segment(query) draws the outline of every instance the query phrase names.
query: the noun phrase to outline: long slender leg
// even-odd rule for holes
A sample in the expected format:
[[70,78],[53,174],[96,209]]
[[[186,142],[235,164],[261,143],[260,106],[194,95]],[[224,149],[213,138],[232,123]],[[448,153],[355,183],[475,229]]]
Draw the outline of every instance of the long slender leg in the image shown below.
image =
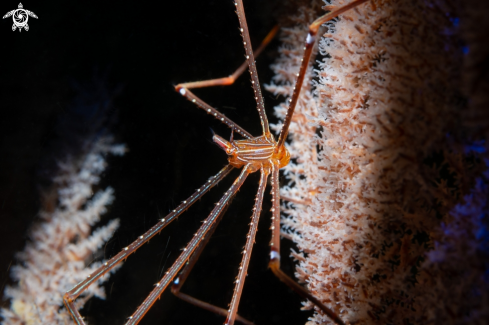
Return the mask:
[[249,232],[247,236],[247,239],[243,253],[243,256],[238,275],[231,303],[229,308],[227,317],[224,325],[233,325],[236,318],[239,302],[241,297],[245,279],[251,255],[253,245],[255,241],[255,237],[257,230],[260,214],[262,209],[263,197],[267,182],[269,171],[262,166],[259,186],[255,204],[253,210],[253,214]]
[[279,177],[279,170],[278,165],[272,165],[272,175],[271,179],[272,191],[272,224],[271,229],[272,231],[270,261],[269,266],[273,272],[280,280],[286,284],[298,294],[302,297],[311,301],[327,315],[338,325],[346,325],[337,314],[329,308],[324,305],[307,290],[283,272],[280,268],[280,210]]
[[184,96],[189,100],[194,103],[200,108],[207,112],[208,114],[212,115],[221,122],[242,136],[248,139],[252,139],[252,135],[245,130],[223,114],[202,100],[194,94],[189,90],[185,88],[180,88],[179,90],[180,94]]
[[229,189],[218,202],[208,217],[204,220],[202,225],[173,264],[144,301],[129,319],[126,325],[134,325],[139,323],[139,322],[175,277],[206,236],[228,204],[232,198],[239,189],[247,177],[251,172],[250,166],[246,165],[243,169],[240,175]]
[[[183,282],[180,277],[176,278],[179,280],[179,283],[172,285],[172,293],[176,295],[179,298],[187,302],[196,306],[212,312],[225,317],[228,313],[228,310],[224,309],[195,298],[189,295],[180,292],[180,289],[183,284]],[[248,325],[255,325],[253,322],[249,321],[238,314],[236,314],[236,320],[243,324]]]
[[[194,82],[181,83],[175,86],[175,88],[179,93],[211,115],[228,126],[234,131],[249,139],[253,137],[248,132],[214,108],[195,95],[190,89],[208,87],[220,85],[223,86],[233,84],[238,77],[243,73],[249,63],[246,60],[233,74],[228,77]],[[278,26],[275,26],[269,33],[258,48],[254,53],[255,56],[258,56],[274,37],[278,30]],[[257,109],[260,113],[260,108]]]
[[[200,81],[182,83],[175,86],[175,88],[178,92],[182,88],[191,89],[196,88],[200,88],[216,86],[221,86],[232,85],[236,80],[245,70],[248,65],[248,61],[244,61],[241,65],[233,74],[227,77],[220,78]],[[259,55],[275,36],[278,31],[279,27],[275,25],[274,27],[265,38],[260,45],[258,49],[254,51],[253,55],[256,57]]]
[[252,48],[246,19],[243,5],[242,0],[236,0],[235,4],[239,22],[241,28],[240,29],[243,40],[244,47],[245,49],[245,53],[251,77],[252,86],[254,91],[255,98],[257,105],[257,109],[260,117],[260,121],[262,126],[262,131],[264,136],[269,136],[270,134],[269,126],[267,117],[265,111],[264,103],[262,94]]
[[355,0],[344,6],[337,8],[315,20],[309,27],[309,32],[307,36],[304,49],[304,53],[300,69],[294,89],[282,128],[277,143],[276,151],[281,150],[287,137],[288,131],[297,102],[299,97],[303,82],[309,63],[316,38],[317,33],[321,25],[343,13],[369,0]]
[[[226,317],[228,312],[227,310],[208,303],[181,292],[180,291],[192,269],[209,240],[213,234],[219,220],[211,227],[211,228],[205,237],[201,242],[199,247],[195,251],[186,264],[182,270],[174,280],[171,289],[171,291],[174,295],[183,300],[198,307],[205,309],[222,316]],[[254,323],[247,320],[239,315],[236,315],[236,320],[246,325],[254,325]]]
[[64,295],[64,303],[67,309],[71,314],[76,324],[80,325],[85,324],[74,304],[75,299],[82,293],[92,284],[122,261],[157,234],[171,222],[185,211],[215,185],[225,177],[234,168],[230,165],[226,165],[219,173],[212,177],[192,195],[188,199],[184,201],[169,214],[154,226],[132,243],[94,272],[86,279],[78,284]]

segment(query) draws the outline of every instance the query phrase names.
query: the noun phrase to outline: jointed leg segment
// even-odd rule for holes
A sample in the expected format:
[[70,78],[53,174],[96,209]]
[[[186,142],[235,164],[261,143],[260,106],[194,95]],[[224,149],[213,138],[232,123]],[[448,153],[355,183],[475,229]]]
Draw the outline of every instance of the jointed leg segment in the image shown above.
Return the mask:
[[179,92],[189,100],[204,110],[209,114],[214,116],[217,119],[226,125],[230,128],[235,132],[239,134],[245,138],[250,139],[252,138],[252,135],[245,130],[223,114],[216,109],[206,103],[201,99],[194,94],[189,90],[185,88],[179,88]]
[[[249,63],[249,54],[247,59],[233,74],[228,77],[201,81],[182,83],[175,86],[176,90],[190,101],[194,103],[199,107],[203,109],[209,114],[213,115],[217,119],[225,124],[233,130],[246,138],[251,139],[252,137],[248,132],[214,108],[206,103],[201,99],[189,90],[190,89],[217,86],[224,86],[233,84],[238,77],[244,72]],[[254,92],[260,94],[255,96],[256,100],[262,104],[258,106],[258,111],[264,128],[269,134],[268,121],[264,109],[263,101],[257,75],[256,68],[254,68],[254,76],[252,71],[251,73]],[[274,37],[278,31],[278,26],[275,26],[269,33],[254,53],[250,52],[252,58],[258,56]],[[247,44],[250,51],[251,51],[251,44],[249,40],[249,34],[243,33],[245,49]],[[255,87],[255,79],[257,84]],[[254,66],[254,59],[253,61],[253,68]]]
[[218,174],[212,177],[192,195],[188,199],[184,201],[169,214],[139,238],[108,261],[85,280],[81,282],[64,295],[64,303],[66,307],[71,314],[78,325],[85,324],[74,304],[74,300],[88,288],[92,284],[122,261],[166,227],[172,221],[179,216],[227,175],[233,168],[232,166],[228,165],[221,170]]
[[279,170],[273,165],[271,181],[272,189],[271,193],[272,195],[272,224],[271,228],[272,232],[270,260],[269,266],[272,271],[280,280],[286,284],[293,290],[302,297],[311,301],[335,322],[339,325],[346,325],[337,314],[322,303],[310,293],[307,289],[300,285],[294,280],[284,273],[280,268],[280,203],[279,184],[278,180],[279,174]]
[[307,71],[319,28],[325,23],[343,13],[370,0],[355,0],[344,6],[337,8],[315,20],[309,27],[309,32],[306,39],[302,61],[299,73],[297,78],[292,97],[290,98],[290,102],[277,143],[277,150],[283,146],[288,135],[288,131],[297,102],[299,98],[305,75]]
[[286,284],[299,295],[304,298],[309,300],[322,310],[327,315],[339,325],[346,325],[336,313],[324,305],[305,288],[291,278],[280,269],[280,188],[278,180],[279,174],[278,168],[272,168],[272,177],[271,181],[272,185],[272,224],[271,228],[272,232],[272,239],[270,243],[270,262],[268,265],[272,271],[280,280]]
[[[272,198],[272,232],[270,260],[269,266],[275,275],[300,295],[312,302],[339,325],[345,324],[336,313],[324,305],[308,291],[284,273],[280,268],[280,218],[279,169],[281,165],[279,153],[283,152],[288,130],[308,66],[319,27],[324,23],[344,12],[369,0],[356,0],[321,17],[309,26],[309,31],[304,50],[305,50],[293,95],[277,143],[273,143],[274,156],[265,163],[250,160],[243,168],[240,175],[229,189],[219,201],[180,255],[145,300],[128,320],[127,325],[137,325],[173,279],[172,292],[178,297],[193,304],[226,317],[225,325],[233,325],[235,319],[247,325],[254,325],[237,314],[238,307],[249,263],[263,201],[263,197],[269,175],[271,172]],[[228,204],[244,182],[248,175],[259,168],[261,173],[260,181],[251,223],[230,307],[226,310],[201,301],[180,292],[180,289],[216,227]],[[179,84],[175,88],[182,95],[247,139],[255,140],[248,132],[193,94],[189,89],[222,85],[231,85],[248,65],[264,137],[268,139],[273,137],[270,133],[254,59],[270,41],[277,32],[277,26],[272,30],[257,51],[253,53],[250,41],[242,0],[235,0],[236,7],[246,55],[246,62],[237,69],[230,77]],[[78,325],[85,324],[73,301],[94,282],[122,261],[158,233],[227,175],[234,168],[229,164],[157,224],[71,290],[64,295],[64,303]],[[264,154],[256,149],[256,160]]]
[[[173,284],[171,288],[172,293],[179,298],[189,303],[222,316],[225,317],[228,315],[228,310],[211,304],[195,298],[180,291],[192,269],[199,258],[201,254],[215,230],[220,221],[220,217],[214,224],[208,232],[205,237],[201,242],[185,265],[182,270],[174,280]],[[243,324],[248,325],[255,325],[254,323],[247,320],[239,315],[236,315],[236,320]]]
[[215,225],[215,223],[219,218],[232,198],[242,185],[247,177],[251,173],[247,166],[242,169],[240,176],[238,177],[230,188],[219,201],[208,217],[204,220],[203,224],[184,249],[182,254],[176,260],[153,290],[130,318],[126,325],[134,325],[138,323],[175,277],[191,256],[199,246],[201,241],[205,238],[207,234]]
[[[175,89],[178,91],[182,88],[190,89],[217,86],[221,86],[232,85],[236,80],[246,69],[248,65],[248,61],[246,60],[241,65],[234,73],[227,77],[220,78],[200,81],[182,83],[175,86]],[[253,53],[254,56],[257,57],[271,41],[275,36],[279,29],[278,25],[274,27],[265,38],[260,45]]]
[[226,320],[224,325],[233,325],[237,312],[239,303],[245,280],[253,246],[257,230],[259,218],[261,213],[264,192],[266,187],[269,171],[264,168],[262,168],[260,172],[260,181],[255,203],[253,210],[253,214],[249,232],[247,236],[247,239],[243,253],[242,261],[240,265],[238,274],[232,299]]

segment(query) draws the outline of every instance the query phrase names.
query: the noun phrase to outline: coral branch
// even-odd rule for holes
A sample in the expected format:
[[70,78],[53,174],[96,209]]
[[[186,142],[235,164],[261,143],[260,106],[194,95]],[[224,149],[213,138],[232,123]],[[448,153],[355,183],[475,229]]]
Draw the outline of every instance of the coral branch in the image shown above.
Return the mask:
[[[99,138],[89,145],[89,151],[78,158],[68,158],[59,163],[59,171],[53,179],[53,190],[44,192],[44,208],[40,213],[42,221],[33,228],[30,234],[31,241],[27,243],[25,250],[17,255],[20,264],[12,267],[12,276],[18,283],[15,287],[6,287],[5,296],[11,299],[11,310],[2,309],[1,314],[4,318],[3,324],[74,324],[69,314],[63,307],[62,295],[100,266],[103,260],[89,264],[92,254],[96,253],[104,243],[108,241],[119,225],[119,220],[112,220],[106,225],[92,231],[92,226],[98,222],[114,199],[113,190],[109,187],[92,195],[92,187],[100,182],[100,175],[105,169],[105,156],[109,154],[122,155],[125,150],[123,145],[114,145],[111,137],[106,136]],[[102,284],[109,277],[105,277],[102,281],[88,289],[84,298],[79,300],[79,309],[92,295],[104,299],[105,293]]]
[[[477,229],[487,229],[487,217],[481,221],[480,213],[487,213],[486,205],[465,199],[467,205],[482,207],[463,214],[459,212],[464,196],[473,191],[480,199],[483,186],[475,186],[477,177],[487,185],[487,177],[483,177],[485,150],[463,150],[473,140],[461,114],[468,101],[462,85],[463,36],[458,28],[460,3],[449,0],[435,1],[394,0],[355,8],[326,26],[319,47],[320,58],[314,79],[303,90],[290,131],[292,140],[288,146],[293,162],[283,171],[290,181],[280,192],[292,202],[284,205],[287,216],[282,219],[284,230],[306,255],[293,254],[299,261],[296,275],[325,304],[351,324],[485,324],[489,305],[489,280],[485,274],[489,269],[488,246],[474,235]],[[314,16],[310,9],[303,8],[296,20],[302,24],[282,33],[281,56],[273,67],[277,75],[267,90],[289,97],[299,65],[309,17]],[[309,324],[331,324],[325,315],[316,313]],[[285,105],[276,107],[276,116],[283,118]],[[337,6],[347,2],[332,1]],[[475,256],[482,258],[477,265]],[[307,200],[312,204],[298,204]]]

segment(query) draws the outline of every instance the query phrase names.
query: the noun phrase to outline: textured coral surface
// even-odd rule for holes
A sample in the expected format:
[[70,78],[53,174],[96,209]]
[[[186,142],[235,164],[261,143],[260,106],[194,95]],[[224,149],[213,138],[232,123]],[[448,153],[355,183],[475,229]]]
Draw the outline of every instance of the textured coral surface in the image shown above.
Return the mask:
[[[72,288],[102,265],[103,261],[94,262],[87,266],[95,254],[110,238],[119,225],[119,219],[114,219],[104,226],[92,231],[92,226],[99,221],[114,198],[113,190],[109,187],[94,194],[92,187],[99,183],[101,174],[105,169],[105,155],[110,154],[122,155],[125,150],[123,145],[114,145],[112,137],[103,136],[88,144],[89,150],[77,158],[67,158],[59,162],[59,170],[53,180],[53,190],[45,191],[43,209],[40,213],[41,221],[31,230],[30,239],[25,248],[16,258],[22,263],[11,268],[12,275],[17,284],[6,288],[5,296],[11,299],[11,309],[1,309],[1,314],[4,318],[3,324],[27,324],[74,324],[69,313],[63,306],[63,294]],[[106,298],[102,283],[110,278],[106,276],[87,289],[75,303],[79,310],[91,296]]]
[[[334,310],[349,324],[487,324],[489,302],[486,201],[487,197],[487,179],[483,176],[485,148],[483,138],[479,147],[471,147],[470,128],[464,128],[463,119],[468,100],[461,84],[464,47],[457,2],[451,1],[410,1],[398,0],[384,3],[366,4],[349,11],[323,29],[314,79],[303,91],[291,131],[290,151],[294,161],[284,169],[290,183],[282,189],[287,217],[283,220],[284,230],[297,244],[302,253],[292,253],[299,261],[297,276],[321,301]],[[302,46],[307,30],[305,26],[315,12],[304,7],[295,20],[303,25],[286,30],[282,35],[281,57],[273,67],[277,75],[268,89],[286,97],[290,95],[302,54]],[[316,313],[310,324],[331,324],[326,316]],[[283,118],[287,105],[275,108],[278,116]],[[332,1],[337,6],[348,2]]]

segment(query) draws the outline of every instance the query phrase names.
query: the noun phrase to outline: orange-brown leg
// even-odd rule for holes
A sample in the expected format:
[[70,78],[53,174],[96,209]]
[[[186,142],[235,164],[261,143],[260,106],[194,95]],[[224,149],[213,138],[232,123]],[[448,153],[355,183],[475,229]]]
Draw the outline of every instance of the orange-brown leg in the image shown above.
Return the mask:
[[279,150],[284,144],[288,134],[288,131],[296,105],[299,98],[305,75],[309,65],[309,63],[316,39],[318,31],[321,25],[343,13],[370,0],[355,0],[344,6],[340,7],[336,7],[330,12],[316,19],[309,27],[309,32],[307,36],[304,48],[304,53],[299,73],[297,78],[292,97],[290,98],[290,102],[277,143],[277,150]]
[[72,317],[76,324],[81,325],[85,324],[81,315],[75,306],[75,299],[81,295],[89,286],[124,260],[131,254],[161,231],[171,222],[179,216],[228,174],[234,168],[229,165],[224,168],[216,175],[212,177],[192,195],[188,199],[184,201],[169,214],[135,241],[115,256],[113,257],[97,270],[91,274],[88,278],[78,284],[64,295],[64,303],[68,311],[71,313]]
[[[171,290],[174,295],[183,300],[198,307],[205,309],[222,316],[226,317],[228,312],[226,309],[222,308],[216,306],[195,298],[180,291],[192,269],[196,262],[199,258],[201,253],[211,237],[216,227],[217,226],[213,226],[199,246],[178,275],[173,282]],[[238,315],[237,314],[236,320],[243,324],[248,325],[254,325],[254,323]],[[217,225],[217,222],[214,224]]]
[[253,211],[252,219],[250,225],[250,229],[248,233],[242,260],[237,277],[234,291],[228,312],[224,325],[233,325],[236,318],[240,299],[242,294],[245,279],[247,275],[247,271],[256,234],[260,215],[262,209],[263,197],[267,182],[269,171],[262,167],[261,172],[259,186]]
[[[202,88],[206,87],[219,86],[232,85],[236,80],[246,69],[248,65],[247,60],[241,64],[241,65],[233,74],[227,77],[220,78],[201,81],[182,83],[175,86],[175,88],[178,92],[181,88],[191,89],[196,88]],[[254,51],[254,56],[257,57],[271,41],[275,36],[278,31],[279,27],[275,25],[274,27],[265,38],[260,45],[259,48]]]
[[[255,93],[255,98],[259,104],[258,109],[262,125],[264,129],[264,134],[269,133],[268,122],[264,109],[263,101],[260,88],[258,82],[258,78],[254,62],[254,57],[259,55],[275,36],[278,30],[278,26],[275,26],[269,33],[255,52],[251,52],[251,45],[247,27],[245,28],[246,32],[243,32],[243,27],[241,30],[243,34],[245,49],[250,51],[251,54],[248,53],[246,61],[231,75],[229,77],[193,82],[182,83],[175,86],[175,88],[180,94],[217,119],[225,124],[233,130],[248,139],[253,137],[248,132],[214,108],[206,103],[192,92],[189,89],[217,86],[219,85],[223,86],[233,84],[238,77],[245,71],[247,66],[250,66],[250,73],[252,77],[252,82]],[[251,70],[251,66],[252,66],[255,71]]]
[[245,138],[249,139],[253,136],[241,127],[216,109],[211,106],[198,97],[186,88],[180,88],[178,91],[189,100],[197,105],[197,106],[216,118],[230,128],[235,132],[239,134]]
[[302,297],[311,301],[327,315],[338,325],[346,325],[335,312],[323,304],[306,289],[300,285],[294,280],[284,273],[280,268],[280,205],[279,182],[278,180],[279,176],[279,170],[278,165],[273,165],[271,181],[272,189],[272,224],[271,228],[272,232],[271,244],[271,249],[269,266],[273,272],[280,280],[286,284],[293,290]]
[[242,0],[235,0],[235,5],[240,27],[241,34],[245,51],[246,62],[247,62],[251,80],[253,90],[262,129],[263,136],[267,137],[272,136],[270,133],[268,121],[265,110],[264,103],[257,71],[255,61],[254,54],[252,48],[245,14],[243,5]]
[[216,222],[217,222],[232,198],[242,185],[247,177],[251,172],[250,166],[247,165],[243,168],[239,177],[234,182],[230,188],[216,204],[215,208],[211,212],[209,216],[204,220],[202,225],[184,249],[178,258],[168,270],[162,278],[155,286],[153,290],[129,319],[126,325],[137,325],[151,307],[171,282],[200,245]]

